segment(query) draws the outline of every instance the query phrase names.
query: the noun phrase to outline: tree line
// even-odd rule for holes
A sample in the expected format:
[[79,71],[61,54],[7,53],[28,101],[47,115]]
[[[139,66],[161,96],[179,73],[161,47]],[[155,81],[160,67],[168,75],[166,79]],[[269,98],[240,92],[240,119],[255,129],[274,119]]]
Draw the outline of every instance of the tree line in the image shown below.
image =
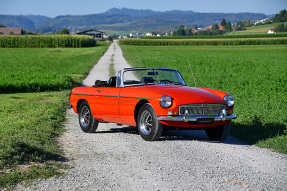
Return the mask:
[[[250,20],[246,19],[243,21],[239,21],[236,23],[232,25],[230,21],[227,21],[223,18],[219,26],[216,22],[210,27],[204,29],[198,30],[199,28],[195,24],[194,29],[190,28],[186,28],[182,25],[179,26],[178,30],[174,31],[173,36],[194,36],[215,35],[221,35],[227,32],[238,31],[246,30],[246,27],[249,27],[254,25],[265,24],[271,24],[271,22],[275,23],[282,22],[286,22],[287,20],[287,11],[284,9],[274,16],[273,21],[272,19],[268,19],[263,23],[259,23],[251,22]],[[279,24],[281,25],[276,26],[274,30],[274,32],[287,32],[287,23],[285,27],[284,24]]]

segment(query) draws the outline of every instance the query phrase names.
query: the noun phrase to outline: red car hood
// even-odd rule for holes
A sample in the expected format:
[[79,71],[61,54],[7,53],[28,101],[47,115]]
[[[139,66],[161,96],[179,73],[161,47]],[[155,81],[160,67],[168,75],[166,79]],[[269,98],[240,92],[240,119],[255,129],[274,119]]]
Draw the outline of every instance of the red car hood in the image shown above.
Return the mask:
[[178,100],[182,105],[189,104],[198,104],[202,103],[219,104],[225,104],[225,101],[224,101],[219,97],[215,94],[203,89],[199,88],[185,86],[167,85],[158,85],[154,86],[145,86],[144,88],[159,92],[160,93],[171,96],[173,98]]

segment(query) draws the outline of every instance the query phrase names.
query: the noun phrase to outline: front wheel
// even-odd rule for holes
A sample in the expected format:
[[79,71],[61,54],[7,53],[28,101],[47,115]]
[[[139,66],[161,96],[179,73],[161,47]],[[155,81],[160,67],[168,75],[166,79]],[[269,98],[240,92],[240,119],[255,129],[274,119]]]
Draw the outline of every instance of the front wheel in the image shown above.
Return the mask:
[[163,127],[163,126],[157,119],[156,113],[155,112],[150,104],[145,104],[141,107],[137,120],[137,125],[139,133],[144,140],[149,141],[155,141],[159,139],[162,133]]
[[217,141],[221,141],[225,139],[226,139],[229,134],[231,125],[229,124],[231,123],[223,125],[222,126],[210,127],[205,129],[206,135],[212,140]]
[[92,133],[96,131],[99,122],[94,118],[91,112],[89,105],[87,101],[83,101],[80,106],[79,109],[79,123],[82,130],[83,131],[86,133]]

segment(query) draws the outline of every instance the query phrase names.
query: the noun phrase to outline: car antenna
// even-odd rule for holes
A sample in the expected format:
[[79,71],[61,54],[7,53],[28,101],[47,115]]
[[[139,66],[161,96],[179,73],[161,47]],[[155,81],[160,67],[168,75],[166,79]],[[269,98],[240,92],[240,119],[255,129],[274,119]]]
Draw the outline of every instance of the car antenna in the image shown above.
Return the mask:
[[196,88],[197,86],[196,81],[190,64],[188,57],[187,60],[189,64],[190,69],[194,80],[195,86]]

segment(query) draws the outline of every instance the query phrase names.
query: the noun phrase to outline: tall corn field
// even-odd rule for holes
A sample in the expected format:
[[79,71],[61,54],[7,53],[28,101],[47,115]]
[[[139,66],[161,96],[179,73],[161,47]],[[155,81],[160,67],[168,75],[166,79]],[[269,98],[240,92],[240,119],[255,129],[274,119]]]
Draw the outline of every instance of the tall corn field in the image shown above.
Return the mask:
[[283,44],[287,44],[287,37],[278,37],[276,38],[241,38],[235,39],[237,38],[233,38],[227,39],[229,38],[217,39],[218,38],[212,39],[123,39],[118,42],[122,45],[127,45],[148,46],[200,46],[221,45],[268,45]]
[[32,36],[26,35],[22,36],[14,35],[8,35],[6,36],[0,36],[0,47],[5,48],[75,48],[88,47],[92,47],[96,45],[96,42],[94,38],[90,36],[78,35],[79,36],[65,35],[38,35]]

